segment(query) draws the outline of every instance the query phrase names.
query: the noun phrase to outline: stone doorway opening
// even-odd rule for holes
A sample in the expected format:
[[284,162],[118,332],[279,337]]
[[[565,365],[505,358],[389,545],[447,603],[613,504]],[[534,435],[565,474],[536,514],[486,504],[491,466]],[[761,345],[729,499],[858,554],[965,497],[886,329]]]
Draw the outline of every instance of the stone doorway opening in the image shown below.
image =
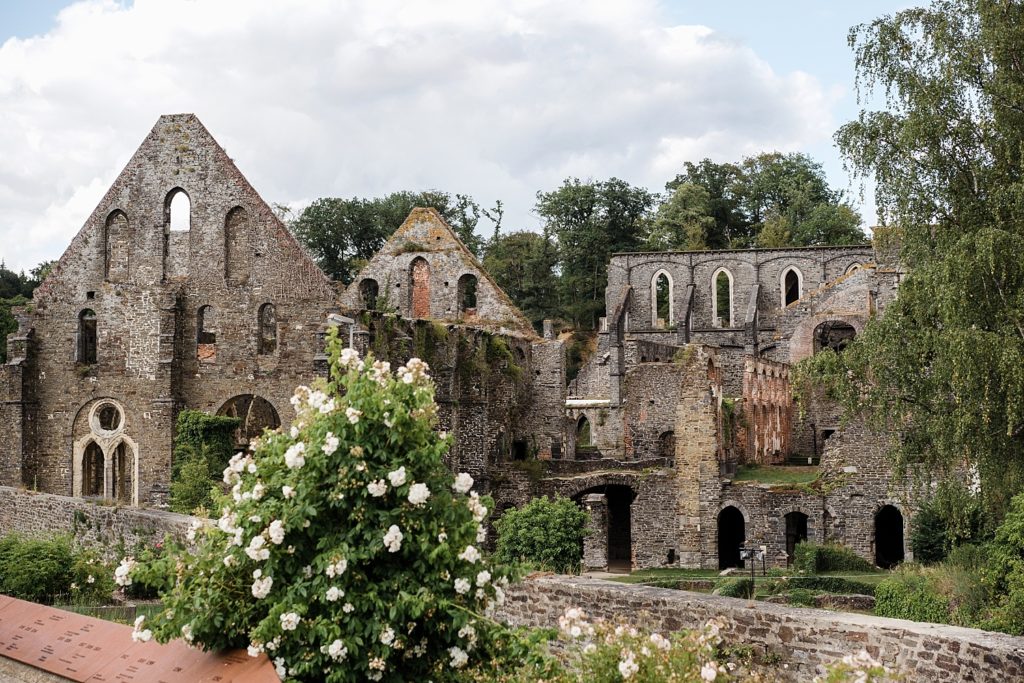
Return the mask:
[[786,542],[787,566],[791,566],[795,558],[795,548],[798,543],[808,540],[808,515],[798,511],[794,511],[785,515],[786,531]]
[[589,488],[573,496],[573,500],[591,512],[590,534],[584,544],[585,560],[590,569],[603,569],[607,571],[630,573],[633,565],[631,523],[632,525],[631,505],[637,495],[630,486],[622,484],[611,484]]
[[878,567],[889,569],[904,561],[904,522],[902,514],[895,506],[886,505],[879,509],[875,516],[875,562]]
[[745,520],[740,510],[733,506],[727,506],[718,514],[718,545],[719,569],[743,567],[743,562],[740,558],[740,549],[745,541]]

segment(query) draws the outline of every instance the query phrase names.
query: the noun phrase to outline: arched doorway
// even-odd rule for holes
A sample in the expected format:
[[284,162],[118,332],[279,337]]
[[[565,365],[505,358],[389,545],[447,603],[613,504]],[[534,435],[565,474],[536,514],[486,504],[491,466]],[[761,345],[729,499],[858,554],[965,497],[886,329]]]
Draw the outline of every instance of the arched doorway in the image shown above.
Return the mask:
[[885,505],[876,513],[874,522],[875,530],[875,562],[877,566],[884,568],[892,568],[904,560],[904,522],[902,514],[895,506]]
[[733,506],[727,506],[718,514],[718,546],[719,568],[724,569],[732,567],[742,567],[743,563],[740,557],[740,549],[745,541],[745,520],[740,510]]
[[276,409],[266,400],[258,396],[248,394],[236,396],[230,399],[218,410],[217,415],[239,418],[240,423],[235,432],[235,447],[245,449],[253,439],[261,435],[265,429],[276,429],[281,423]]
[[798,511],[794,511],[785,515],[787,565],[792,565],[795,557],[795,548],[798,543],[808,540],[808,515]]
[[841,353],[845,348],[856,336],[856,329],[851,325],[842,321],[827,321],[817,326],[814,331],[814,353],[827,349],[831,349],[837,353]]
[[581,416],[578,421],[576,430],[577,442],[577,446],[582,448],[592,447],[592,436],[590,423],[586,416]]
[[131,505],[133,496],[133,465],[131,451],[123,440],[115,449],[112,461],[112,495],[115,500]]

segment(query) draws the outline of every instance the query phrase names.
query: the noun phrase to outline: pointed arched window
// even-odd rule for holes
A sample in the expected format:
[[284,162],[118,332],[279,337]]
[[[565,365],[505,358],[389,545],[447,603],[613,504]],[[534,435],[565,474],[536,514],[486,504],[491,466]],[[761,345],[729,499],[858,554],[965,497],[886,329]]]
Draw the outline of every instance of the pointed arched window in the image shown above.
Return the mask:
[[672,326],[674,309],[673,302],[673,285],[672,278],[666,270],[659,270],[652,279],[651,290],[652,312],[652,329],[664,329]]
[[714,325],[721,327],[733,327],[733,279],[731,274],[727,269],[721,268],[715,271],[712,280],[712,289],[711,293]]
[[168,227],[170,231],[189,231],[191,226],[191,203],[188,194],[180,188],[173,189],[168,198]]
[[802,274],[796,267],[789,267],[783,271],[781,282],[781,299],[783,308],[799,300],[802,296]]
[[77,361],[82,364],[89,365],[97,364],[98,350],[96,313],[91,309],[85,309],[80,312],[78,322]]
[[261,355],[269,355],[275,353],[277,349],[277,327],[275,306],[269,303],[265,303],[259,308],[258,315],[258,353]]

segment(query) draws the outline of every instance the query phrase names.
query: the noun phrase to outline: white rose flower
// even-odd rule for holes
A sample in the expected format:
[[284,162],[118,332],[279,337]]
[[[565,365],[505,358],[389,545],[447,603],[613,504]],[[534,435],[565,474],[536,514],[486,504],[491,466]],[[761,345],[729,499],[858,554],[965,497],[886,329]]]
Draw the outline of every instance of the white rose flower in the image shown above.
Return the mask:
[[280,614],[280,620],[282,629],[288,631],[295,631],[302,618],[297,613],[292,612]]
[[305,448],[305,444],[302,442],[298,442],[289,447],[284,454],[284,459],[288,468],[294,469],[301,468],[305,462],[304,456]]
[[454,586],[457,593],[461,595],[469,592],[471,584],[468,580],[461,578],[457,578],[454,582]]
[[393,487],[398,487],[403,485],[406,480],[406,471],[403,465],[397,470],[389,472],[387,476]]
[[251,590],[253,596],[258,599],[266,598],[272,588],[273,582],[272,577],[268,576],[262,578],[258,578],[252,583]]
[[412,505],[417,506],[423,505],[427,501],[430,496],[429,488],[424,483],[415,483],[410,488],[408,496],[408,500]]
[[340,598],[344,596],[344,591],[337,587],[333,586],[328,589],[326,596],[326,600],[332,602],[339,600]]
[[328,432],[325,438],[322,450],[325,455],[331,455],[338,449],[341,440],[332,433]]
[[273,520],[268,528],[268,534],[270,541],[276,545],[280,545],[283,541],[285,537],[285,529],[282,521],[278,520]]
[[261,561],[269,558],[269,549],[265,548],[266,540],[260,535],[253,537],[245,551],[245,552],[253,561]]
[[399,551],[401,547],[401,543],[403,539],[403,535],[397,525],[391,525],[383,540],[385,545],[390,552],[394,553]]
[[347,649],[340,639],[336,639],[327,647],[327,654],[336,661],[342,661],[347,655]]
[[257,501],[261,499],[265,492],[265,487],[261,482],[257,482],[252,490],[252,499]]
[[471,563],[475,563],[480,560],[481,556],[480,552],[473,546],[469,544],[458,557],[460,559]]
[[380,640],[383,645],[390,646],[394,642],[395,636],[393,629],[389,626],[383,630],[380,636]]
[[342,611],[347,614],[352,612],[353,610],[354,612],[354,606],[350,603],[345,603],[342,608]]
[[286,485],[282,487],[282,495],[285,499],[289,499],[294,498],[295,494],[295,489],[290,486]]
[[387,492],[387,485],[383,479],[374,481],[370,482],[367,486],[367,489],[371,496],[376,497],[381,497]]
[[263,646],[255,642],[248,645],[247,652],[250,657],[258,657],[263,651]]
[[639,671],[639,666],[636,664],[633,653],[628,652],[625,658],[621,660],[618,665],[618,669],[624,680],[627,680]]
[[452,668],[458,669],[463,667],[468,661],[468,654],[463,650],[455,645],[448,650],[451,658],[449,663]]
[[120,586],[125,587],[132,585],[131,573],[136,565],[134,559],[130,557],[126,557],[121,560],[119,565],[114,572],[114,579],[116,584]]
[[351,424],[357,424],[363,412],[351,407],[347,407],[345,411],[346,416]]
[[705,662],[701,669],[700,675],[702,680],[710,682],[715,681],[718,675],[718,668],[711,662]]
[[468,473],[462,472],[457,475],[452,488],[458,493],[464,494],[470,491],[474,482],[473,478]]
[[491,579],[491,575],[489,571],[483,570],[477,574],[476,581],[477,585],[481,587],[485,586]]

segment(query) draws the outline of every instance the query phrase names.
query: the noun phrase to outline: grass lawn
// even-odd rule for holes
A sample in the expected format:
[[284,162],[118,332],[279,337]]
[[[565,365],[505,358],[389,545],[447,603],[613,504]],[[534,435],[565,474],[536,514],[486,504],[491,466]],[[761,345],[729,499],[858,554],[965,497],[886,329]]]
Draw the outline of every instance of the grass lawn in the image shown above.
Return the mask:
[[819,470],[818,466],[741,466],[731,480],[738,482],[746,481],[769,484],[806,484],[812,482],[818,478]]

